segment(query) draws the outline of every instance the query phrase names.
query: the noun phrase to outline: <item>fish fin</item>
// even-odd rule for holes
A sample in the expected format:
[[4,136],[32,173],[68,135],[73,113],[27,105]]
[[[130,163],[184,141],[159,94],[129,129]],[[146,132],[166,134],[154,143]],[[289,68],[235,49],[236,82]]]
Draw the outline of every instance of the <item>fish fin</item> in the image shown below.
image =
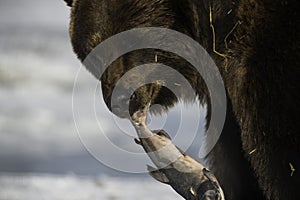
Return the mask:
[[159,170],[151,166],[147,165],[147,169],[150,175],[155,179],[160,182],[167,184],[169,184],[169,180],[165,174]]

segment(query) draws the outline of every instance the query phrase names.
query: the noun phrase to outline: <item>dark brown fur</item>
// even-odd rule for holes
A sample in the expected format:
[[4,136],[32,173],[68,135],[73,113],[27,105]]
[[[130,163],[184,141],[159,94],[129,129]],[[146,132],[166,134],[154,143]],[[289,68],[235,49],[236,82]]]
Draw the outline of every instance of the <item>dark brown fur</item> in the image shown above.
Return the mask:
[[[299,62],[299,1],[295,0],[274,1],[270,0],[243,0],[229,1],[213,0],[209,1],[193,0],[74,0],[72,10],[70,33],[74,50],[82,61],[94,47],[109,37],[117,33],[137,27],[164,27],[177,30],[190,36],[200,43],[210,54],[218,65],[226,86],[228,103],[226,121],[220,140],[208,158],[212,168],[223,188],[227,199],[300,199],[300,155],[299,116],[299,79],[300,75]],[[125,72],[133,67],[153,61],[154,55],[158,54],[161,62],[176,69],[186,77],[196,91],[202,101],[209,103],[207,88],[198,73],[187,63],[176,55],[152,49],[130,52],[116,60],[101,77],[103,93],[106,104],[110,109],[110,96],[116,82]],[[167,107],[173,106],[177,99],[168,89],[155,85],[142,86],[136,93],[138,106],[141,106],[151,98],[153,103],[157,103]],[[213,20],[216,36],[216,50],[227,56],[225,58],[216,54],[212,48],[212,32],[209,22],[209,4],[212,8]],[[290,163],[296,170],[291,177]],[[224,46],[226,37],[228,46]],[[238,23],[234,30],[231,29]]]

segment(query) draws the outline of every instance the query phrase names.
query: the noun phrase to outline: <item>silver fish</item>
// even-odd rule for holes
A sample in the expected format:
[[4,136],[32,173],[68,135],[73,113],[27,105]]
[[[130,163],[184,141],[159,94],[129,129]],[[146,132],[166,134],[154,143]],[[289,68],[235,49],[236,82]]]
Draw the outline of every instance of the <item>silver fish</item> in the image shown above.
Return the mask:
[[131,118],[132,123],[137,132],[139,139],[135,139],[136,143],[141,145],[157,168],[149,166],[148,167],[149,174],[155,179],[163,183],[168,184],[178,193],[187,200],[224,200],[225,198],[222,190],[215,176],[200,163],[184,153],[179,148],[175,146],[170,137],[164,130],[152,131],[146,126],[146,117],[148,108],[145,108],[134,113]]

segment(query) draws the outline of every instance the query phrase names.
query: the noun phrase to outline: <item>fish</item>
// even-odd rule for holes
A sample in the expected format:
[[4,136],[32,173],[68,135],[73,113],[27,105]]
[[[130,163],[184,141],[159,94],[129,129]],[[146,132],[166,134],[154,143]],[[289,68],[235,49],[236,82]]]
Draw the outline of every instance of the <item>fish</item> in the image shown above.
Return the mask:
[[147,170],[152,177],[158,181],[169,185],[179,194],[184,198],[188,200],[226,200],[222,189],[216,177],[202,164],[186,154],[173,143],[171,138],[167,132],[163,130],[151,130],[147,127],[146,120],[149,107],[148,105],[132,114],[131,121],[138,135],[138,139],[135,137],[135,142],[143,147],[143,148],[156,167],[153,167],[147,164]]

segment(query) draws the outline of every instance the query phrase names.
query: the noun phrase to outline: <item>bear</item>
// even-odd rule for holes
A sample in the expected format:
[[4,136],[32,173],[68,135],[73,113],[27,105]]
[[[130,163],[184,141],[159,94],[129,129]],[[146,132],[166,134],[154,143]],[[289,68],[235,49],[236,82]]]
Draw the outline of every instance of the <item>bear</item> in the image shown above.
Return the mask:
[[[298,134],[300,84],[298,82],[300,73],[299,66],[299,28],[298,24],[299,14],[299,0],[208,0],[93,0],[65,0],[71,7],[70,35],[73,49],[82,62],[95,47],[108,38],[118,33],[135,28],[146,27],[161,27],[175,30],[187,35],[203,46],[213,59],[219,69],[225,85],[227,104],[226,117],[221,136],[214,148],[206,158],[212,171],[218,179],[224,191],[226,199],[238,200],[243,199],[290,199],[300,199],[300,138]],[[120,117],[126,117],[121,109],[113,109],[111,105],[112,92],[118,80],[129,70],[142,64],[152,62],[155,55],[159,56],[159,62],[171,67],[178,71],[187,79],[198,96],[200,101],[207,104],[207,124],[210,119],[210,96],[207,88],[201,77],[190,64],[180,57],[171,53],[153,49],[144,49],[127,53],[113,62],[100,78],[104,100],[108,108]],[[142,86],[135,91],[131,110],[135,110],[145,105],[150,99],[152,104],[159,104],[163,110],[157,112],[167,112],[179,99],[166,87],[154,83]],[[128,103],[120,96],[117,100],[120,105]],[[124,90],[130,90],[125,84]],[[136,73],[134,78],[140,76]]]

